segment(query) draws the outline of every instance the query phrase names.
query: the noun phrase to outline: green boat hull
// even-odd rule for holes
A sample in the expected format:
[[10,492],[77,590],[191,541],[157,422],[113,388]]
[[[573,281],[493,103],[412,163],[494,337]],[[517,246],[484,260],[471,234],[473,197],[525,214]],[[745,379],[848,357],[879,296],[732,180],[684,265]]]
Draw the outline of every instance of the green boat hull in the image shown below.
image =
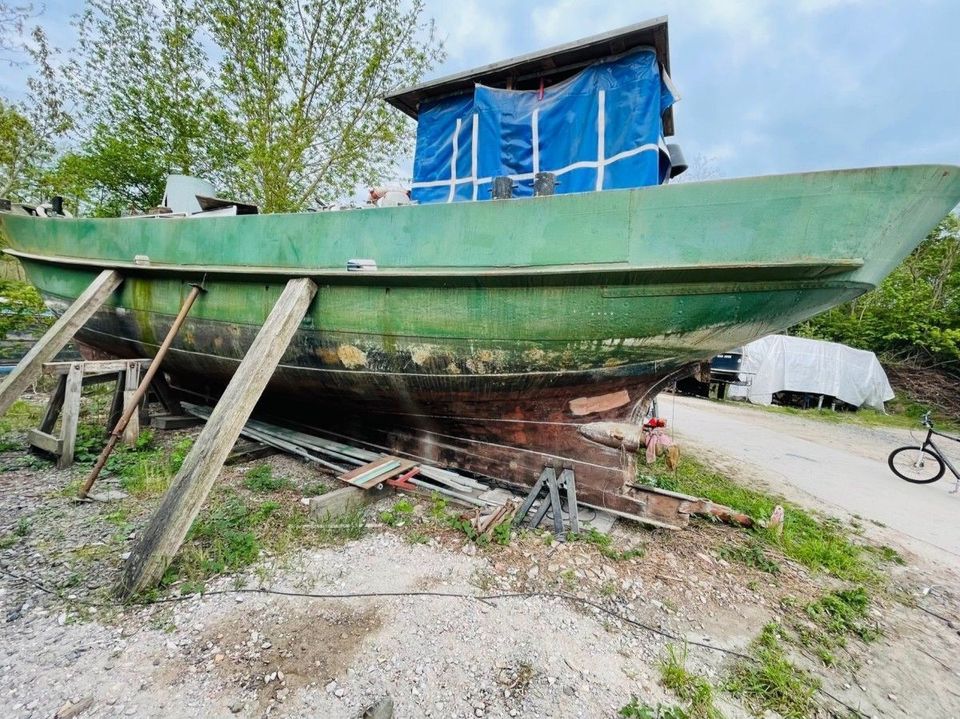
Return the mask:
[[[312,276],[321,288],[267,392],[274,397],[398,416],[497,418],[509,406],[519,420],[578,422],[622,416],[661,379],[721,352],[796,323],[874,288],[960,200],[960,167],[914,166],[789,175],[516,200],[336,212],[208,218],[53,219],[0,214],[0,226],[32,282],[56,312],[73,300],[103,267],[118,268],[126,278],[117,293],[77,336],[86,346],[121,356],[152,356],[193,282],[207,287],[174,344],[164,368],[193,386],[208,385],[214,393],[230,377],[289,277]],[[569,401],[627,391],[630,402],[580,418],[570,414]],[[347,272],[346,262],[357,257],[377,261],[376,272]],[[538,445],[532,433],[505,441]]]

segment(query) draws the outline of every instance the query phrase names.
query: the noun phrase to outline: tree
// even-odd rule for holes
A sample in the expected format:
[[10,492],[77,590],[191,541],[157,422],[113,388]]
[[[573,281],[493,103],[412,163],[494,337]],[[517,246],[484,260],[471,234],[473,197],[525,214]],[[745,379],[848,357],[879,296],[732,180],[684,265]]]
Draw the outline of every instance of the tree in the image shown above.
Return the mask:
[[960,372],[960,218],[951,212],[928,236],[876,289],[855,300],[828,311],[796,327],[798,334],[837,341],[872,350],[888,360],[913,362],[926,365],[939,365]]
[[314,203],[351,193],[362,182],[368,183],[389,173],[413,134],[405,118],[382,103],[382,97],[391,88],[416,82],[443,53],[431,22],[423,21],[423,0],[413,0],[407,10],[396,0],[205,0],[211,34],[221,49],[220,84],[239,128],[245,152],[240,162],[237,190],[254,198],[267,212],[299,210]]
[[217,184],[226,185],[241,150],[235,139],[235,128],[211,80],[214,70],[199,40],[200,19],[198,6],[189,0],[129,0],[122,3],[109,0],[90,0],[78,21],[78,52],[70,75],[74,78],[72,93],[80,110],[82,141],[77,149],[63,156],[55,179],[63,191],[96,215],[115,215],[127,210],[142,211],[161,203],[167,173],[199,175]]
[[32,12],[32,5],[28,4],[15,5],[8,2],[0,2],[0,61],[4,61],[10,64],[17,64],[14,59],[18,51],[22,49],[22,44],[18,37],[23,31],[25,22]]
[[12,197],[20,199],[41,199],[46,183],[46,177],[56,152],[56,143],[72,126],[72,118],[65,108],[63,97],[59,87],[57,70],[53,60],[54,54],[42,30],[38,27],[31,32],[31,44],[24,46],[35,67],[35,72],[27,80],[27,99],[15,105],[0,99],[0,197]]

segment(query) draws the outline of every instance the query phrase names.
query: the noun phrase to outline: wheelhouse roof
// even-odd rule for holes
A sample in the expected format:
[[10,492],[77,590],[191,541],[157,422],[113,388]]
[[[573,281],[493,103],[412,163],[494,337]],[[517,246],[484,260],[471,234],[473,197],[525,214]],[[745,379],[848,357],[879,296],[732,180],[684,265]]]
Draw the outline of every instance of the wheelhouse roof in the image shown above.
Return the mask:
[[[418,119],[418,109],[421,102],[471,91],[477,83],[487,86],[521,90],[538,89],[541,79],[550,84],[566,79],[593,62],[618,55],[641,46],[649,46],[656,50],[659,61],[669,74],[670,66],[667,16],[662,16],[651,20],[455,74],[410,87],[398,88],[385,97],[388,102],[414,119]],[[674,135],[672,107],[663,115],[664,135]]]

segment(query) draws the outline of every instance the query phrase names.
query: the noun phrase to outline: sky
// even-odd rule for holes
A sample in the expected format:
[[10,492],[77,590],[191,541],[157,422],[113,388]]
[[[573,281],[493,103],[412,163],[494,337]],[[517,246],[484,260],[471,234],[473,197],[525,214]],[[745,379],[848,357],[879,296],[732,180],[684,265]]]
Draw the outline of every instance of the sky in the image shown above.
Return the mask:
[[[705,176],[732,177],[837,168],[930,162],[960,164],[960,3],[956,0],[615,0],[425,0],[427,15],[433,17],[447,52],[446,60],[427,77],[437,77],[667,14],[670,20],[671,75],[683,98],[675,107],[676,136],[695,171]],[[69,17],[80,9],[80,1],[48,0],[39,18],[57,45],[68,46],[73,40]],[[0,78],[0,91],[8,93],[10,78]]]

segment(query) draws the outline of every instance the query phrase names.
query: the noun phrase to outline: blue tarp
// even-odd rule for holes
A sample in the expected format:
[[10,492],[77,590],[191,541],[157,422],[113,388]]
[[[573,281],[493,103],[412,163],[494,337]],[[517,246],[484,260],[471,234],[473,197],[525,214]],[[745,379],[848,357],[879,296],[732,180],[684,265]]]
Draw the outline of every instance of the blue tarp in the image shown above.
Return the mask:
[[421,203],[490,199],[493,176],[511,176],[516,184],[515,196],[532,196],[535,172],[551,172],[557,174],[557,194],[658,185],[669,175],[669,161],[662,135],[662,113],[677,100],[661,70],[654,50],[643,48],[619,57],[594,64],[569,79],[540,91],[515,91],[476,86],[476,92],[423,103],[420,108],[411,198]]

